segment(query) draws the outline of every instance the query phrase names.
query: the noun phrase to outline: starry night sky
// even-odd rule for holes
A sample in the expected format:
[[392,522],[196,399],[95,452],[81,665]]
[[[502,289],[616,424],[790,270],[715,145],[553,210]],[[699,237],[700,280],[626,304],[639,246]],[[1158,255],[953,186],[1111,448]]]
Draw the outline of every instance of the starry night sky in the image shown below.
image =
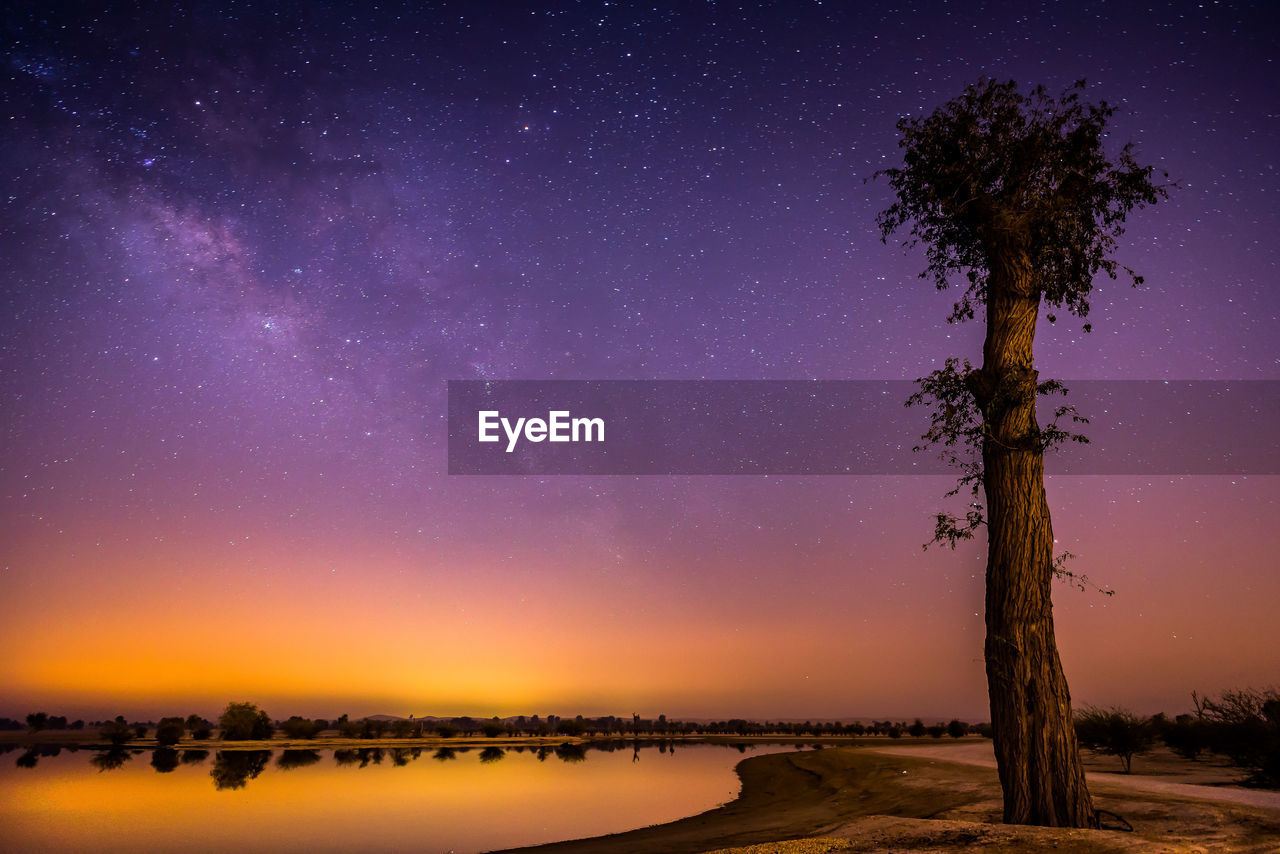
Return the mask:
[[[517,12],[500,4],[140,4],[94,14],[80,4],[10,4],[3,25],[3,162],[0,516],[0,714],[210,714],[230,699],[254,699],[275,715],[600,713],[687,716],[985,716],[981,545],[923,552],[947,477],[452,477],[445,474],[446,379],[915,379],[953,355],[979,357],[981,326],[944,323],[953,298],[919,279],[924,253],[881,242],[873,218],[891,199],[873,171],[897,164],[896,119],[928,112],[983,75],[1063,89],[1080,77],[1118,109],[1112,137],[1179,183],[1167,202],[1135,213],[1116,257],[1146,277],[1143,288],[1099,280],[1088,335],[1074,317],[1040,329],[1040,373],[1066,379],[1280,379],[1279,13],[1272,3],[943,3],[541,3]],[[1184,712],[1192,692],[1273,683],[1280,672],[1277,477],[1052,477],[1048,485],[1058,544],[1115,597],[1058,587],[1058,638],[1076,702]]]

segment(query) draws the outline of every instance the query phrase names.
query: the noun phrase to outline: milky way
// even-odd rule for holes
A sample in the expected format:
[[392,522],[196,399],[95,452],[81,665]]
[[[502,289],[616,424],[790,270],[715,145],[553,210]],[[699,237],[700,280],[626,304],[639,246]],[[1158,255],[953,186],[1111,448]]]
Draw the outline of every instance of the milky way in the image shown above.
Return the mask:
[[[915,379],[953,355],[977,357],[981,328],[944,322],[952,297],[918,278],[924,253],[880,242],[874,216],[890,199],[874,171],[897,163],[896,120],[929,111],[983,75],[1063,89],[1079,78],[1117,108],[1114,137],[1177,182],[1168,202],[1135,213],[1117,255],[1146,278],[1141,288],[1099,280],[1089,335],[1074,317],[1040,329],[1041,373],[1068,379],[1279,379],[1277,11],[1269,4],[1174,3],[1159,14],[1119,3],[766,4],[746,12],[718,3],[638,6],[588,2],[511,12],[497,4],[148,5],[112,12],[19,3],[4,16],[3,412],[1,644],[11,662],[0,689],[13,703],[156,714],[246,695],[272,702],[272,713],[628,713],[793,715],[983,714],[981,547],[922,552],[946,478],[462,478],[445,475],[446,379]],[[1059,635],[1076,697],[1182,712],[1192,691],[1264,683],[1280,669],[1266,604],[1277,600],[1276,477],[1052,478],[1049,487],[1059,542],[1113,598],[1059,588]]]

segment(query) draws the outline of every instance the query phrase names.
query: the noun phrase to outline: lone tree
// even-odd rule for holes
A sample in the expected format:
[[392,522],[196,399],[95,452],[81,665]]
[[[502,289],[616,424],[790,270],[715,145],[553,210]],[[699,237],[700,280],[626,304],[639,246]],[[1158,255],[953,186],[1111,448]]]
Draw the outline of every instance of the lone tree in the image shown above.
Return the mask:
[[1155,739],[1155,728],[1150,720],[1139,717],[1126,709],[1119,708],[1103,709],[1087,708],[1077,715],[1075,723],[1079,742],[1087,748],[1119,757],[1125,774],[1130,774],[1133,756],[1147,753]]
[[985,657],[995,746],[1007,823],[1096,828],[1097,819],[1085,784],[1065,680],[1054,637],[1050,592],[1052,576],[1067,573],[1055,562],[1050,517],[1043,484],[1043,452],[1054,444],[1079,437],[1056,426],[1064,415],[1083,422],[1067,405],[1056,408],[1054,423],[1042,428],[1036,418],[1036,395],[1066,392],[1059,382],[1039,380],[1033,361],[1033,340],[1041,304],[1074,314],[1086,318],[1093,279],[1100,270],[1113,279],[1122,268],[1136,286],[1142,279],[1110,257],[1128,212],[1166,196],[1166,190],[1152,182],[1152,167],[1137,164],[1128,145],[1109,158],[1102,145],[1114,107],[1081,101],[1082,81],[1055,98],[1040,86],[1023,95],[1014,82],[982,81],[925,117],[900,120],[903,166],[884,170],[897,200],[876,218],[883,238],[909,224],[908,246],[925,243],[928,264],[923,274],[941,290],[959,282],[964,288],[947,322],[971,320],[980,307],[986,311],[982,367],[947,359],[946,367],[918,381],[921,389],[908,403],[933,405],[932,425],[923,438],[961,468],[960,484],[950,494],[971,490],[971,502],[963,517],[939,513],[934,541],[953,546],[985,524],[988,542]]

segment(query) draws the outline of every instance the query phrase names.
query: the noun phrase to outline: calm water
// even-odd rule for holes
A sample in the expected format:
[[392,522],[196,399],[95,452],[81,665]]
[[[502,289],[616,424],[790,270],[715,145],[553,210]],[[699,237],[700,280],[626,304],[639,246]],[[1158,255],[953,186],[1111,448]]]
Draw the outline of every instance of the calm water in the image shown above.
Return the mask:
[[709,809],[734,798],[740,786],[732,768],[746,756],[795,748],[776,745],[728,746],[683,743],[667,751],[651,745],[640,749],[500,748],[230,751],[204,750],[98,752],[88,751],[9,752],[0,758],[0,849],[31,852],[134,851],[357,851],[472,852],[609,833],[673,820]]

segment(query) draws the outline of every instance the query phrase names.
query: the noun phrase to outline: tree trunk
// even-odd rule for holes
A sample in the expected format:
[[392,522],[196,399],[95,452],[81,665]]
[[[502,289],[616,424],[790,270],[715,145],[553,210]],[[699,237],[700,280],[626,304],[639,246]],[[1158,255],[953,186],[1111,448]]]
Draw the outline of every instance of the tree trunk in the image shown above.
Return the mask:
[[1024,253],[1006,250],[992,254],[987,297],[987,324],[983,366],[966,378],[989,427],[983,443],[983,481],[987,504],[988,546],[985,655],[995,749],[1004,799],[1005,823],[1076,827],[1099,826],[1086,785],[1073,726],[1068,689],[1055,642],[1051,600],[1053,537],[1043,480],[1044,470],[1035,412],[1036,373],[1031,355],[1040,298]]

